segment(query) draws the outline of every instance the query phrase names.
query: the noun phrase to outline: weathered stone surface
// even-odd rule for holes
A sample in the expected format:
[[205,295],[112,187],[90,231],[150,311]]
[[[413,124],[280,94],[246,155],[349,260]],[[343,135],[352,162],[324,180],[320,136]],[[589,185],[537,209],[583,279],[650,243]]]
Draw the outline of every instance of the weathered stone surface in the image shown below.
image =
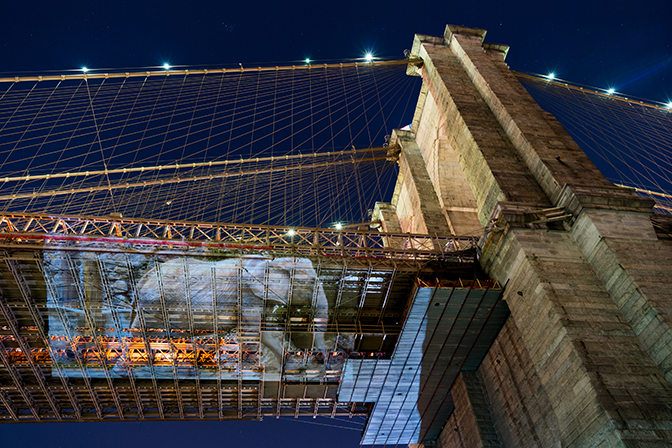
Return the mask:
[[539,185],[553,203],[557,200],[564,185],[600,186],[612,186],[571,138],[552,115],[542,110],[507,67],[501,55],[484,51],[481,38],[470,34],[463,34],[463,28],[447,25],[445,36],[450,49],[459,59],[464,71],[489,107],[509,141],[516,149],[519,155],[530,169]]
[[489,402],[479,374],[473,371],[463,371],[452,388],[451,393],[455,405],[455,409],[445,426],[437,441],[438,445],[458,448],[498,448],[502,446],[491,415]]
[[[462,378],[450,390],[457,405],[438,440],[425,442],[442,446],[470,446],[553,447],[659,447],[672,445],[672,233],[669,219],[651,219],[652,202],[608,182],[552,115],[540,109],[504,63],[507,46],[482,44],[486,31],[449,25],[443,38],[417,35],[411,52],[424,60],[423,67],[411,69],[425,81],[412,126],[418,150],[407,133],[402,147],[411,148],[401,174],[410,177],[431,204],[406,203],[421,197],[405,179],[396,206],[402,230],[418,229],[419,217],[444,233],[474,228],[475,216],[487,232],[480,262],[486,272],[506,286],[505,298],[512,314],[479,370],[486,400],[479,400],[477,385]],[[497,438],[490,439],[483,410],[489,404]],[[437,218],[439,209],[445,216],[443,222]],[[425,175],[417,164],[426,163]]]
[[549,396],[539,377],[525,345],[522,341],[520,332],[513,319],[509,319],[500,333],[479,370],[484,383],[487,387],[491,405],[491,411],[503,446],[538,447],[560,447],[558,420],[551,405]]
[[[478,212],[476,200],[473,194],[468,181],[461,167],[458,156],[451,144],[446,131],[445,115],[440,110],[430,95],[430,101],[423,98],[418,102],[424,106],[417,109],[415,133],[415,138],[420,148],[431,180],[452,232],[456,235],[463,236],[479,236],[482,232],[482,226],[478,219]],[[422,95],[429,95],[424,83]]]
[[380,231],[387,233],[399,233],[403,232],[397,215],[395,206],[388,203],[376,202],[372,216],[372,221],[380,226]]
[[465,72],[455,54],[447,46],[423,44],[420,49],[425,64],[421,72],[430,94],[436,105],[441,111],[448,141],[455,150],[462,169],[477,203],[479,218],[482,224],[486,224],[497,201],[525,202],[536,204],[545,204],[550,207],[550,203],[530,172],[504,134],[496,119]]
[[636,334],[667,380],[672,383],[672,286],[672,240],[659,240],[648,216],[641,214],[608,211],[588,210],[581,214],[574,226],[572,232],[594,270],[613,298],[628,323]]
[[451,234],[446,231],[448,224],[431,181],[429,177],[424,159],[416,142],[408,131],[395,130],[392,135],[391,143],[400,145],[402,149],[399,163],[402,182],[398,201],[396,205],[397,213],[401,227],[405,232],[431,234]]
[[[527,353],[557,422],[556,429],[561,446],[595,446],[610,440],[649,439],[648,430],[628,429],[643,419],[649,425],[665,427],[672,424],[672,389],[604,286],[569,232],[553,232],[538,230],[509,229],[492,236],[483,261],[488,271],[497,278],[509,281],[505,297],[511,311],[511,319],[519,331],[518,343]],[[503,390],[485,382],[493,402],[501,402]],[[484,378],[492,378],[491,366],[482,366]],[[666,441],[672,434],[664,430],[657,440]],[[529,444],[515,444],[511,446],[538,446],[533,439]]]

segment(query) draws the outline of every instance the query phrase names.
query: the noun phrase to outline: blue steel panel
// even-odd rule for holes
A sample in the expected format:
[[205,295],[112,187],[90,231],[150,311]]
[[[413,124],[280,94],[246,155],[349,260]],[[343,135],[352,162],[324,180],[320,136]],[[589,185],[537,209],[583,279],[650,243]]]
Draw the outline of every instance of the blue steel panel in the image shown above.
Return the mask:
[[414,443],[435,438],[454,407],[449,390],[462,369],[472,370],[478,367],[508,315],[508,309],[501,299],[502,290],[437,287],[417,287],[402,331],[391,360],[347,360],[339,391],[339,402],[375,402],[362,439],[362,445],[392,445]]

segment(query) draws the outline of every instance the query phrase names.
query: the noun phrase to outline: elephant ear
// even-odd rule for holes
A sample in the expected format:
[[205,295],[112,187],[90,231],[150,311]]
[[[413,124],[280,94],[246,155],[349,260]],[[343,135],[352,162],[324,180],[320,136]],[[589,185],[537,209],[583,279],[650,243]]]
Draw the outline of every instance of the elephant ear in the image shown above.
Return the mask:
[[253,269],[247,269],[251,277],[249,283],[250,289],[255,296],[260,297],[264,297],[266,278],[266,270],[268,267],[268,301],[273,303],[284,304],[288,303],[288,300],[291,272],[295,264],[291,258],[280,258],[272,260],[266,260],[257,264]]

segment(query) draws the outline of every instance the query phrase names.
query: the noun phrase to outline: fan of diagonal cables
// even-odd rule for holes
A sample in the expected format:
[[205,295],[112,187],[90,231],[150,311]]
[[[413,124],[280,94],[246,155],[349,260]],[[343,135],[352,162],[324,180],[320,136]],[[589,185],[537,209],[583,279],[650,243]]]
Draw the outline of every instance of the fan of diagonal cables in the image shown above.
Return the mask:
[[634,189],[641,195],[655,200],[657,205],[653,210],[658,213],[672,214],[672,109],[666,105],[632,99],[614,93],[552,80],[541,77],[518,74],[519,78],[538,103],[558,119],[605,176],[616,184]]
[[365,223],[376,201],[390,200],[396,177],[396,165],[386,160],[386,142],[391,130],[411,121],[420,80],[405,75],[406,60],[384,62],[252,68],[181,70],[35,77],[0,83],[0,210],[90,216],[121,214],[125,217],[279,225],[325,226],[338,222]]

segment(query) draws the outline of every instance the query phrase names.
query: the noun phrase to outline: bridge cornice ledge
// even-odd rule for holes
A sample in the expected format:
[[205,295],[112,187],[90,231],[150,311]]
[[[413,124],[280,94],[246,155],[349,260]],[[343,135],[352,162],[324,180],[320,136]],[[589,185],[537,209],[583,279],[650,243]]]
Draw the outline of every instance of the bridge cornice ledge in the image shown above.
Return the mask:
[[477,37],[481,39],[481,43],[483,43],[488,30],[483,29],[461,26],[448,24],[445,29],[444,36],[446,40],[446,44],[449,45],[454,35],[464,35],[473,37]]
[[572,186],[566,184],[563,188],[558,201],[558,206],[563,207],[574,216],[578,216],[584,208],[606,209],[618,211],[644,213],[651,215],[653,207],[655,206],[655,201],[651,199],[639,196],[631,190],[617,186],[609,187],[600,187],[594,186],[590,187]]

